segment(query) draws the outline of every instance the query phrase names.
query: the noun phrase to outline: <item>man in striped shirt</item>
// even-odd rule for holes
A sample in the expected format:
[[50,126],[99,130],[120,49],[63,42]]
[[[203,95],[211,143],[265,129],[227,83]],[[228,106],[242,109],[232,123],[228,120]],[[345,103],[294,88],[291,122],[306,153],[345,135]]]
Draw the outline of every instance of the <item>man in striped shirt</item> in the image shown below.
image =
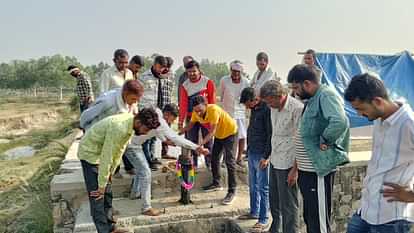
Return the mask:
[[394,200],[389,183],[394,183],[400,186],[405,186],[412,191],[414,182],[414,113],[408,104],[392,101],[389,97],[383,82],[378,78],[370,74],[366,73],[353,77],[345,92],[345,99],[351,103],[353,108],[361,115],[374,122],[372,157],[368,164],[366,176],[364,180],[360,207],[350,220],[347,231],[349,233],[367,233],[371,232],[386,233],[408,233],[414,220],[414,203],[407,203]]
[[[308,233],[328,233],[332,232],[330,227],[331,217],[331,201],[335,171],[337,166],[342,165],[348,161],[347,155],[349,146],[349,122],[344,110],[344,106],[342,98],[330,87],[320,83],[316,69],[311,66],[301,64],[293,67],[289,72],[288,77],[288,81],[295,95],[306,101],[299,125],[299,134],[296,143],[300,145],[302,158],[306,158],[309,160],[300,161],[300,156],[297,156],[299,166],[300,164],[298,175],[298,183],[303,199],[303,214]],[[314,168],[307,171],[302,169],[304,164],[308,168]]]

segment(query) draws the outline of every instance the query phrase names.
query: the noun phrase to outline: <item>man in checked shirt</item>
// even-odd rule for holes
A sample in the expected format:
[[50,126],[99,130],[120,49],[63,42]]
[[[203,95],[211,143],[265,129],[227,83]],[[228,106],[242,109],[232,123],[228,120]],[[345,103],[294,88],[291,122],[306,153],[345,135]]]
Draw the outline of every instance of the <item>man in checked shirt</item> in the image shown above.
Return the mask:
[[75,78],[76,78],[77,82],[76,87],[76,94],[78,95],[80,103],[80,111],[81,113],[86,110],[93,101],[94,100],[92,87],[90,79],[86,73],[82,72],[81,71],[77,66],[71,65],[70,65],[67,70],[69,74]]

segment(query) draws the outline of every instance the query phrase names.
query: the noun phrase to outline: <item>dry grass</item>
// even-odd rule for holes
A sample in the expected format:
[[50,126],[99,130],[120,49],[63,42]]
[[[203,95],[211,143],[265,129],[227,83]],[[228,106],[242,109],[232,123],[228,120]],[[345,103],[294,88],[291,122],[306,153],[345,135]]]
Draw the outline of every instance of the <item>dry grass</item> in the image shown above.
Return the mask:
[[[53,124],[49,124],[43,129],[33,129],[26,134],[17,138],[9,137],[10,143],[0,144],[0,154],[9,149],[19,146],[34,146],[38,151],[33,157],[14,160],[0,160],[0,232],[52,232],[53,223],[51,213],[51,205],[49,191],[49,184],[51,179],[56,172],[67,151],[68,147],[74,139],[76,132],[74,129],[74,114],[67,110],[62,110],[59,115],[59,120]],[[45,111],[49,109],[49,106],[60,106],[62,103],[53,104],[17,102],[13,103],[16,107],[16,113],[25,108],[29,111],[33,108],[39,108],[38,111]],[[0,108],[0,114],[5,108],[2,104]],[[5,105],[13,104],[9,102]],[[23,111],[22,114],[28,113]]]

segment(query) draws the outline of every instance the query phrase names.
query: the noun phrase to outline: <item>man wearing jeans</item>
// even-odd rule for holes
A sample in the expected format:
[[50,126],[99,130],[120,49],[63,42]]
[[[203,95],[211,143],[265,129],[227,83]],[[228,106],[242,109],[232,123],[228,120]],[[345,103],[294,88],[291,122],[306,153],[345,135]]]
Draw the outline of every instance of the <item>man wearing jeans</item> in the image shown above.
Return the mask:
[[[270,158],[271,167],[270,172],[270,180],[269,184],[270,190],[270,207],[273,220],[270,230],[271,233],[278,233],[281,225],[283,233],[297,233],[299,227],[298,202],[297,169],[295,159],[295,152],[294,137],[303,109],[303,104],[298,100],[288,95],[288,91],[282,85],[279,81],[273,80],[269,80],[261,87],[260,94],[260,98],[271,107],[272,137],[271,142],[272,146],[272,150]],[[266,164],[268,160],[262,162]]]
[[[288,81],[294,93],[303,100],[307,100],[303,112],[299,125],[300,142],[296,138],[295,143],[298,145],[302,144],[304,149],[301,154],[311,163],[299,163],[306,166],[299,167],[298,178],[298,183],[303,199],[303,213],[304,219],[308,233],[330,233],[331,209],[331,201],[335,171],[337,166],[342,165],[348,162],[349,136],[349,122],[344,110],[344,104],[342,99],[332,88],[320,83],[317,71],[314,67],[302,64],[293,67],[289,72],[288,77]],[[313,168],[308,170],[302,170],[302,167]],[[299,154],[296,154],[297,159]]]
[[197,123],[205,125],[209,130],[208,134],[202,139],[201,145],[203,145],[214,137],[214,142],[212,152],[211,164],[213,179],[213,183],[202,188],[207,192],[212,191],[222,190],[220,183],[220,167],[221,155],[224,147],[224,159],[226,164],[228,175],[228,192],[222,202],[225,206],[231,204],[235,197],[236,188],[235,165],[235,161],[233,148],[235,137],[237,133],[237,125],[234,119],[231,118],[229,114],[222,109],[218,105],[212,104],[208,104],[204,96],[198,96],[193,99],[193,111],[190,123],[182,132],[190,130]]
[[[367,168],[367,173],[363,183],[363,187],[361,199],[361,206],[352,217],[348,225],[347,233],[368,233],[372,232],[383,233],[408,233],[414,220],[414,203],[399,202],[395,191],[402,187],[412,191],[414,182],[414,114],[409,105],[391,100],[383,83],[380,79],[370,74],[365,73],[353,77],[345,92],[345,99],[351,103],[353,108],[361,115],[374,122],[372,155]],[[409,202],[409,198],[401,198]],[[390,189],[394,189],[393,193]]]
[[143,201],[142,212],[144,215],[153,216],[157,216],[161,213],[159,211],[151,207],[151,170],[147,161],[144,155],[142,144],[150,138],[156,137],[162,141],[168,141],[175,145],[184,147],[188,149],[193,150],[200,154],[207,154],[210,152],[201,146],[199,146],[184,138],[179,136],[176,132],[169,127],[168,122],[164,119],[163,114],[159,109],[155,109],[160,123],[160,126],[148,132],[147,134],[138,136],[132,138],[131,143],[126,150],[125,154],[136,170],[136,176],[134,180],[134,184],[132,190],[133,192],[137,191],[139,183],[141,197]]
[[125,231],[115,229],[115,223],[112,216],[112,201],[111,178],[119,164],[124,151],[128,143],[134,134],[139,135],[146,134],[152,129],[159,127],[158,116],[156,112],[152,109],[142,109],[135,117],[131,114],[120,114],[108,117],[94,124],[86,133],[79,144],[78,157],[80,159],[83,170],[83,174],[89,198],[91,213],[94,222],[98,233],[121,232]]
[[247,145],[249,176],[250,207],[250,211],[248,214],[240,216],[239,219],[243,220],[254,219],[258,219],[257,223],[253,226],[253,230],[264,230],[268,220],[269,198],[269,166],[268,166],[262,162],[269,159],[271,151],[272,123],[271,122],[270,110],[268,106],[256,96],[254,88],[249,87],[242,90],[240,99],[240,103],[244,105],[251,110],[249,125],[247,132]]

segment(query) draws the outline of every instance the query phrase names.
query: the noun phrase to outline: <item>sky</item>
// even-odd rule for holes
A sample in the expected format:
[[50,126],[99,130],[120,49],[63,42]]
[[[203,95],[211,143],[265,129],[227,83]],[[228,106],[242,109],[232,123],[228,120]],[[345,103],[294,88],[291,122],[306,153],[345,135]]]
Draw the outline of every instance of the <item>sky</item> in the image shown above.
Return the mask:
[[118,48],[126,48],[130,55],[149,55],[156,53],[175,58],[175,69],[181,64],[183,55],[191,55],[198,59],[207,58],[214,61],[228,63],[237,58],[246,64],[247,72],[251,74],[255,71],[255,57],[258,52],[263,51],[269,54],[271,67],[284,80],[290,68],[301,61],[301,56],[296,53],[312,48],[318,52],[393,54],[406,50],[414,52],[414,1],[410,0],[283,0],[206,0],[202,1],[174,0],[154,0],[150,1],[132,0],[74,0],[70,1],[56,0],[16,0],[10,1],[0,0],[0,62],[7,62],[17,59],[21,60],[57,54],[77,57],[80,62],[85,65],[95,64],[101,61],[111,63],[113,51]]

